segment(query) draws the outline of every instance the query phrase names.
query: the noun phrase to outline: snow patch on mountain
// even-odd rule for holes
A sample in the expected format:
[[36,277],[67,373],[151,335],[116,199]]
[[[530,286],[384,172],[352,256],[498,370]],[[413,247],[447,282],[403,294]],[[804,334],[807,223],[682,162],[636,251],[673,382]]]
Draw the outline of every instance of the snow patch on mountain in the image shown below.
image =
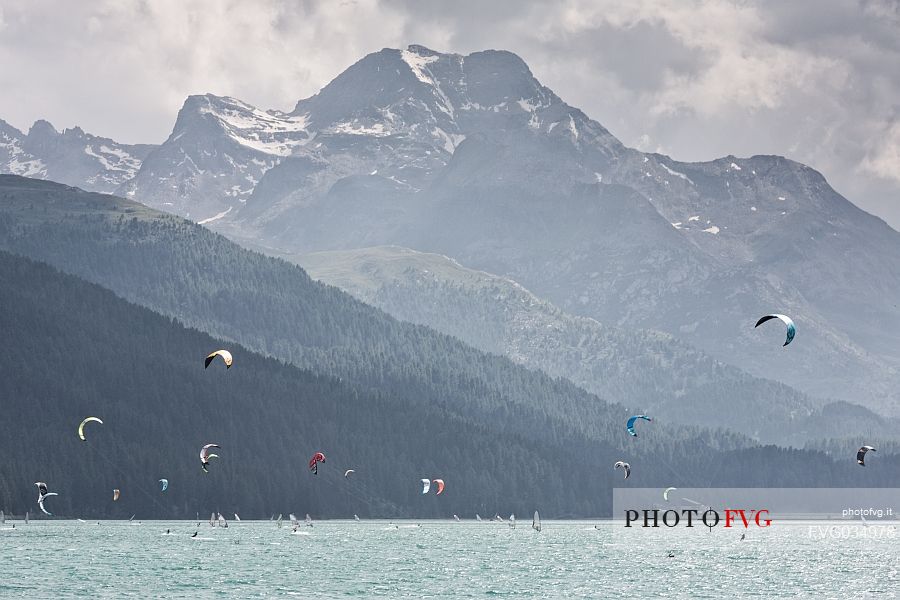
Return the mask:
[[[20,138],[0,129],[0,157],[5,151],[6,155],[6,165],[0,164],[0,172],[32,177],[42,177],[46,170],[46,166],[41,160],[27,152],[21,146],[21,142]],[[0,125],[4,124],[0,121]]]
[[680,178],[686,181],[692,185],[694,185],[694,183],[688,176],[683,173],[674,170],[669,167],[664,163],[659,163],[662,168],[672,175]]
[[364,125],[357,120],[356,121],[339,123],[328,129],[328,133],[341,133],[351,135],[381,137],[391,135],[391,130],[382,123],[375,123],[369,126]]
[[308,115],[290,115],[276,111],[264,111],[241,101],[230,97],[215,98],[216,104],[208,95],[206,105],[200,108],[199,113],[211,115],[219,122],[230,138],[239,144],[263,153],[282,157],[291,155],[296,147],[304,145],[312,139],[308,131]]
[[[112,148],[102,143],[96,150],[90,143],[84,146],[84,153],[96,159],[107,173],[101,173],[87,180],[93,182],[99,178],[103,178],[110,182],[116,182],[117,179],[122,180],[131,179],[137,172],[141,165],[141,161],[124,150],[117,148]],[[118,172],[115,177],[111,177],[109,172]]]
[[423,56],[407,48],[401,51],[401,56],[403,60],[409,67],[418,80],[433,86],[435,83],[431,76],[426,71],[427,65],[438,60],[438,56]]
[[200,226],[220,219],[226,216],[232,211],[233,207],[229,207],[228,209],[219,213],[212,217],[198,221],[197,222]]
[[466,136],[461,134],[449,134],[441,128],[437,127],[433,129],[433,136],[440,138],[443,142],[443,147],[446,152],[450,154],[453,154],[460,143],[464,140]]
[[574,118],[570,113],[569,117],[569,121],[568,126],[571,133],[573,137],[573,141],[577,141],[579,138],[579,134]]

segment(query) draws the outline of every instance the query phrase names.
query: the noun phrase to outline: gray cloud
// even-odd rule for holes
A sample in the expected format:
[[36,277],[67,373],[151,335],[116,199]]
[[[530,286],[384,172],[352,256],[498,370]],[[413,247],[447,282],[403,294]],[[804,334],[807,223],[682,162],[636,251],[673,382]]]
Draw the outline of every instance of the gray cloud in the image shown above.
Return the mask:
[[60,128],[78,124],[92,132],[128,142],[160,142],[170,130],[176,112],[187,94],[208,92],[235,96],[260,106],[285,109],[309,95],[368,52],[417,42],[438,50],[466,53],[487,48],[504,48],[522,55],[542,82],[606,126],[627,144],[692,161],[724,155],[783,154],[822,170],[836,188],[864,208],[900,226],[900,4],[895,0],[798,1],[672,0],[621,2],[610,0],[516,0],[437,2],[414,0],[262,0],[255,2],[228,0],[134,0],[64,3],[47,0],[7,0],[0,11],[0,116],[23,128],[38,118],[47,118]]

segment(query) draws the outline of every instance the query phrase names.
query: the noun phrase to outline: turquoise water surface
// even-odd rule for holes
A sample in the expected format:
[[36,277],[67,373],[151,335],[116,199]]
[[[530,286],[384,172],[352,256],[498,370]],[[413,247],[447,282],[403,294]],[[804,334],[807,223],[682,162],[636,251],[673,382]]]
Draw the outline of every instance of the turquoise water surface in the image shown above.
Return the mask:
[[765,530],[748,530],[746,540],[740,541],[741,530],[671,529],[625,529],[622,523],[603,522],[545,521],[542,533],[532,531],[529,520],[512,529],[505,523],[426,521],[321,521],[294,534],[288,525],[279,530],[272,521],[232,523],[228,529],[211,528],[206,522],[123,522],[33,521],[28,525],[9,521],[0,528],[0,597],[59,598],[94,597],[117,598],[239,598],[270,597],[334,598],[355,597],[476,598],[480,597],[543,598],[639,598],[802,597],[829,598],[900,597],[900,541],[892,525],[863,526],[831,523],[777,523]]

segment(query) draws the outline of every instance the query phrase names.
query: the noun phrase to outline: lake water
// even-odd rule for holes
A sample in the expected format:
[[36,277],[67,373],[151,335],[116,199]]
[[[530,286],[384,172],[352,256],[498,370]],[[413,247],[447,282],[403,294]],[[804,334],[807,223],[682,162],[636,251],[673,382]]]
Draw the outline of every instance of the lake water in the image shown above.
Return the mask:
[[[232,523],[228,529],[211,528],[206,522],[109,522],[37,521],[0,525],[0,597],[61,598],[89,597],[220,598],[288,597],[317,598],[367,597],[466,598],[491,597],[532,598],[639,598],[802,597],[831,598],[900,597],[900,542],[895,525],[860,526],[833,522],[778,524],[764,530],[748,530],[746,540],[740,541],[741,530],[671,529],[625,529],[622,523],[602,522],[545,521],[543,532],[534,532],[523,519],[516,529],[494,522],[394,521],[327,521],[300,528],[305,535],[293,535],[289,526],[278,529],[272,521]],[[190,539],[196,530],[201,540]]]

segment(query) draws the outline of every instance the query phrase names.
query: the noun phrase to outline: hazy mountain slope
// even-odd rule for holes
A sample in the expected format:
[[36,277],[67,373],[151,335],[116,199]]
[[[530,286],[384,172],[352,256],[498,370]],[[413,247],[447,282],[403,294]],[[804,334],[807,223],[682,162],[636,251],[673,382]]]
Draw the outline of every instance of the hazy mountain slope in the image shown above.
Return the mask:
[[[263,111],[231,98],[197,96],[187,99],[170,138],[146,160],[138,176],[119,189],[144,202],[202,221],[246,245],[300,253],[393,244],[449,255],[467,265],[510,277],[567,311],[617,325],[665,330],[720,359],[760,377],[776,379],[811,394],[842,399],[897,414],[900,359],[893,341],[900,335],[900,319],[891,299],[900,293],[900,234],[843,199],[816,171],[780,157],[760,156],[689,164],[627,148],[605,129],[539,83],[519,56],[490,50],[462,56],[411,46],[406,49],[385,49],[364,57],[291,112]],[[774,310],[791,314],[800,327],[797,342],[780,353],[773,352],[777,329],[752,330],[757,316]]]
[[645,330],[626,330],[601,324],[595,320],[567,314],[510,280],[467,268],[447,257],[396,247],[377,247],[356,250],[324,252],[291,257],[315,278],[345,290],[402,320],[422,324],[456,337],[483,350],[504,355],[521,364],[570,380],[591,392],[672,421],[711,426],[725,426],[764,441],[798,445],[806,439],[851,435],[894,437],[897,424],[858,406],[846,405],[839,418],[820,402],[778,383],[757,378],[719,362],[664,333]]
[[0,173],[14,174],[47,179],[93,191],[111,192],[136,175],[143,160],[155,146],[145,144],[135,145],[120,144],[112,140],[92,135],[77,127],[58,132],[48,121],[38,120],[26,135],[0,119]]

